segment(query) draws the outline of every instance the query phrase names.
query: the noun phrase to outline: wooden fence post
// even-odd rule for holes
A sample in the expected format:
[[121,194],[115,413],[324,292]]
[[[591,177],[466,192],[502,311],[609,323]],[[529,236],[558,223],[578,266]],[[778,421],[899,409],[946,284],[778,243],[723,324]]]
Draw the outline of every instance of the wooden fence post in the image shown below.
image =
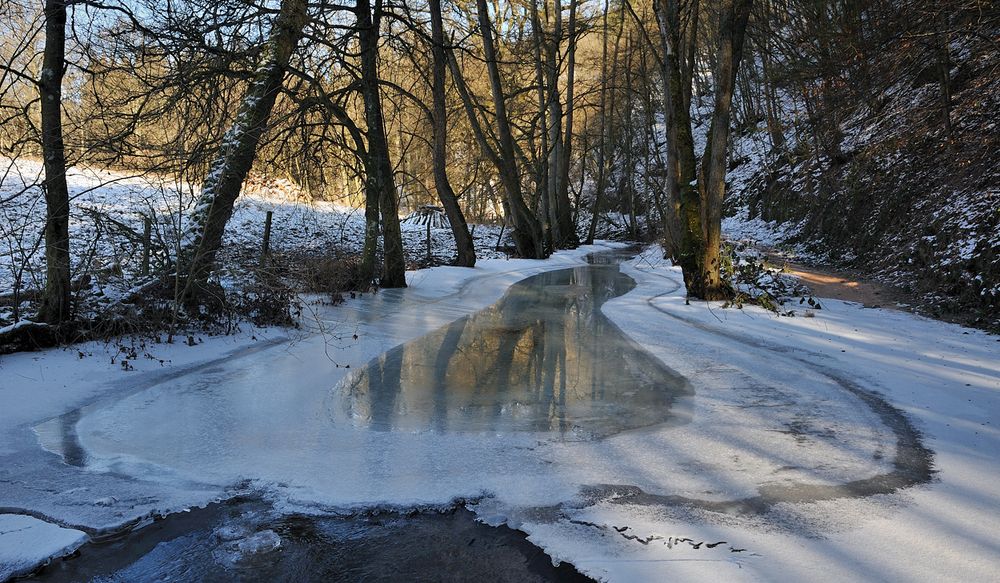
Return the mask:
[[432,259],[432,251],[431,228],[431,217],[429,215],[426,219],[426,237],[427,259],[429,265]]
[[263,259],[269,255],[269,252],[273,212],[269,210],[266,213],[264,233],[261,255],[261,259]]
[[143,245],[141,265],[141,276],[148,276],[150,272],[151,239],[152,221],[148,216],[144,218]]

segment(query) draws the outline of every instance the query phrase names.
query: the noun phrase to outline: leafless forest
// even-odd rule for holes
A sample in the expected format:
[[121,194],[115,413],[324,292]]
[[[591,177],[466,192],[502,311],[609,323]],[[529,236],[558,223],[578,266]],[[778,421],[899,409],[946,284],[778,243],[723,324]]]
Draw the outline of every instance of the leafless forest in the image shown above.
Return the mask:
[[[731,262],[721,227],[724,214],[798,224],[792,243],[814,243],[827,262],[858,267],[927,296],[937,312],[972,312],[987,327],[998,300],[997,178],[997,10],[985,1],[673,0],[538,0],[457,2],[396,0],[360,0],[352,5],[322,1],[184,0],[3,0],[0,9],[0,154],[5,158],[0,221],[4,344],[41,343],[134,325],[136,313],[158,322],[191,321],[249,294],[254,311],[287,313],[286,300],[305,279],[333,290],[404,286],[408,260],[399,215],[433,204],[448,218],[454,265],[473,266],[478,256],[471,224],[502,224],[491,249],[533,259],[604,236],[662,243],[667,255],[682,267],[690,297],[722,300],[733,297]],[[283,182],[308,201],[335,201],[358,209],[357,248],[263,259],[267,252],[225,253],[223,239],[241,190],[253,183]],[[77,197],[114,186],[127,177],[156,177],[163,202],[129,213],[77,206]],[[108,171],[81,192],[66,181],[74,167]],[[237,265],[246,289],[235,293],[219,283],[218,268]],[[115,297],[93,290],[114,280]],[[118,250],[111,259],[96,251],[108,245]],[[323,266],[302,276],[303,263]]]

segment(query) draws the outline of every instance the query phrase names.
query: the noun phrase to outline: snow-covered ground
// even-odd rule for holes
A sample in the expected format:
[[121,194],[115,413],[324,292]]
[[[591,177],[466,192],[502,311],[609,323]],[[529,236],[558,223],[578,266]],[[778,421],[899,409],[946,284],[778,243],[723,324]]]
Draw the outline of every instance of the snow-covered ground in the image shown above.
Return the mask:
[[[542,271],[581,264],[584,255],[610,244],[559,253],[547,261],[488,260],[473,270],[443,267],[408,273],[409,288],[360,297],[335,308],[315,306],[315,322],[299,333],[252,330],[195,344],[89,345],[0,358],[0,508],[93,534],[245,491],[261,493],[282,510],[317,513],[376,507],[403,508],[465,500],[484,522],[518,527],[549,554],[601,580],[765,580],[772,581],[909,580],[990,581],[1000,579],[1000,535],[993,526],[1000,520],[1000,434],[994,425],[1000,408],[1000,344],[995,336],[913,316],[829,300],[809,317],[778,317],[761,309],[723,310],[717,304],[685,303],[680,274],[651,249],[622,268],[638,283],[634,290],[605,304],[603,312],[641,346],[688,380],[695,394],[679,405],[684,422],[627,431],[599,440],[536,432],[372,431],[330,413],[339,404],[341,381],[375,356],[489,305],[516,281]],[[22,545],[0,533],[0,565],[22,556]]]
[[[934,477],[930,484],[902,489],[893,494],[825,499],[821,495],[775,504],[763,515],[705,511],[690,514],[643,496],[617,492],[570,515],[586,526],[560,524],[529,527],[531,540],[589,572],[617,580],[631,580],[894,581],[1000,581],[1000,535],[994,527],[1000,515],[1000,499],[997,416],[1000,411],[1000,340],[996,336],[899,312],[885,311],[828,299],[813,317],[780,318],[758,309],[725,310],[703,303],[684,304],[680,273],[653,260],[625,268],[640,283],[635,291],[605,307],[605,312],[639,342],[692,381],[696,392],[694,416],[710,425],[703,442],[678,444],[672,439],[658,447],[698,448],[700,463],[691,470],[713,476],[712,489],[725,488],[733,481],[715,472],[731,460],[740,472],[754,472],[763,463],[781,464],[757,488],[758,494],[817,459],[821,463],[792,480],[814,483],[832,459],[819,442],[837,448],[853,448],[866,441],[880,451],[871,458],[898,465],[903,439],[853,434],[885,424],[885,417],[866,428],[828,409],[835,402],[818,391],[827,383],[875,394],[898,411],[923,435],[923,444],[933,452]],[[756,431],[775,431],[773,408],[786,396],[792,417],[810,426],[809,437],[782,453],[752,434]],[[748,424],[729,424],[715,404],[724,399],[743,400],[743,407],[756,408]],[[870,404],[856,402],[854,415],[873,411]],[[874,477],[862,468],[854,480]],[[769,388],[757,394],[755,382]],[[728,543],[707,549],[719,540]]]
[[[71,199],[70,215],[71,261],[73,281],[88,281],[80,295],[85,309],[94,310],[140,284],[145,219],[151,220],[151,268],[154,272],[175,258],[177,243],[198,193],[198,186],[154,174],[141,175],[73,166],[67,173]],[[222,264],[232,273],[245,273],[247,264],[255,265],[262,245],[266,212],[273,212],[270,248],[274,254],[292,254],[300,262],[332,256],[338,253],[361,253],[365,228],[363,211],[337,202],[310,201],[289,182],[277,180],[265,184],[250,182],[238,200],[225,234]],[[43,170],[40,161],[0,159],[0,328],[31,315],[30,293],[44,288],[44,249],[41,228],[45,223],[45,206],[42,192]],[[495,250],[502,229],[496,225],[470,225],[479,259],[502,258],[504,254]],[[415,262],[426,259],[426,227],[419,225],[402,225],[407,260]],[[455,254],[454,240],[449,227],[431,228],[432,249],[438,262],[448,262]],[[14,298],[20,300],[18,312],[11,302]]]

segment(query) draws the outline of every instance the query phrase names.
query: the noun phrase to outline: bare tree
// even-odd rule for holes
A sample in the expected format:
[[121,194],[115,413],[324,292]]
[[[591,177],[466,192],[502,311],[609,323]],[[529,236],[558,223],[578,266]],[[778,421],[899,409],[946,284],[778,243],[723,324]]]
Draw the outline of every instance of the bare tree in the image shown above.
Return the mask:
[[473,240],[456,195],[448,178],[447,167],[447,123],[446,78],[447,56],[444,44],[443,22],[441,8],[441,0],[429,0],[432,32],[433,74],[433,84],[432,91],[434,136],[433,141],[433,169],[435,185],[442,205],[448,218],[456,244],[457,252],[456,265],[474,267],[476,260],[476,255]]
[[65,69],[65,51],[67,12],[67,0],[46,0],[44,9],[45,19],[45,42],[41,75],[38,84],[41,106],[42,146],[45,174],[44,188],[46,201],[45,245],[46,277],[45,289],[38,319],[46,323],[59,324],[69,319],[71,311],[69,216],[69,195],[66,177],[66,162],[62,123],[62,82]]
[[702,175],[699,181],[704,238],[704,245],[700,257],[701,274],[695,286],[694,295],[706,299],[726,299],[731,293],[729,286],[721,277],[721,223],[724,197],[726,188],[725,181],[731,125],[731,111],[735,84],[739,65],[742,59],[742,48],[752,0],[728,0],[722,3],[717,66],[714,76],[715,94],[714,105],[708,143],[702,159]]
[[386,134],[382,102],[379,86],[378,57],[379,29],[382,13],[382,0],[376,0],[374,14],[369,0],[358,0],[355,11],[360,48],[361,74],[360,86],[364,104],[369,163],[368,168],[367,187],[377,193],[383,233],[383,267],[380,279],[381,287],[405,287],[405,261],[398,215],[398,194],[396,190]]
[[[701,173],[697,175],[689,105],[690,78],[686,78],[681,65],[683,40],[679,0],[657,0],[656,7],[663,55],[662,69],[667,147],[667,194],[668,206],[665,230],[668,235],[667,251],[681,266],[689,295],[706,300],[725,299],[731,295],[731,289],[722,278],[720,257],[722,204],[725,190],[725,177],[730,129],[730,114],[736,75],[741,58],[743,41],[752,0],[725,0],[719,4],[719,28],[716,71],[713,76],[715,87],[715,100],[708,145],[702,159]],[[695,34],[696,27],[688,27],[687,35]]]
[[192,223],[185,234],[182,270],[186,269],[187,280],[182,295],[185,300],[195,299],[213,267],[216,255],[221,246],[223,234],[244,181],[253,163],[257,148],[278,94],[281,89],[289,60],[297,45],[307,20],[307,0],[283,0],[262,54],[262,61],[241,103],[235,120],[226,135],[204,181],[201,196],[192,215]]
[[[569,203],[570,168],[572,161],[574,130],[573,124],[575,109],[575,89],[576,55],[578,38],[577,15],[579,0],[570,0],[570,9],[568,27],[567,66],[566,79],[565,134],[563,141],[563,150],[560,165],[561,175],[559,181],[560,189],[559,198],[564,201],[566,218],[569,222],[565,225],[566,237],[562,244],[571,247],[576,246],[579,242]],[[581,165],[581,174],[585,171]]]
[[[485,0],[477,0],[478,19],[484,54],[489,78],[495,116],[496,130],[499,143],[499,151],[488,148],[488,153],[496,165],[506,196],[506,201],[513,225],[513,236],[518,253],[524,258],[543,258],[547,256],[541,227],[535,215],[524,201],[520,175],[518,171],[514,140],[506,105],[506,97],[502,82],[492,28],[487,5]],[[467,102],[466,108],[471,122],[474,118],[475,114]]]
[[563,133],[563,124],[565,116],[559,89],[560,65],[560,47],[563,33],[561,0],[552,0],[551,9],[546,2],[547,21],[552,20],[551,30],[543,31],[544,64],[546,91],[548,145],[547,182],[545,191],[548,196],[549,223],[552,231],[553,247],[562,247],[573,246],[576,241],[568,195],[568,174],[564,172],[564,166],[568,161]]

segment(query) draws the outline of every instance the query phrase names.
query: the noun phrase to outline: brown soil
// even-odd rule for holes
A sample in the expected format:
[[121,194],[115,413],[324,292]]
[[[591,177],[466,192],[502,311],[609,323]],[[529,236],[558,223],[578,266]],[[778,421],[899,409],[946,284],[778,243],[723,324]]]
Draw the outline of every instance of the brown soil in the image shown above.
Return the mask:
[[[815,296],[860,303],[867,308],[882,308],[916,313],[930,318],[965,326],[983,328],[982,322],[978,320],[975,312],[942,314],[931,304],[916,295],[885,284],[874,281],[855,271],[803,264],[789,261],[772,250],[768,250],[775,254],[765,257],[766,263],[776,267],[783,267],[785,273],[794,277],[810,288]],[[997,330],[986,327],[990,331],[997,334]]]
[[899,290],[864,278],[855,273],[779,260],[773,262],[777,265],[783,265],[785,273],[796,277],[811,289],[816,296],[860,303],[869,308],[905,309],[912,304],[912,299]]

